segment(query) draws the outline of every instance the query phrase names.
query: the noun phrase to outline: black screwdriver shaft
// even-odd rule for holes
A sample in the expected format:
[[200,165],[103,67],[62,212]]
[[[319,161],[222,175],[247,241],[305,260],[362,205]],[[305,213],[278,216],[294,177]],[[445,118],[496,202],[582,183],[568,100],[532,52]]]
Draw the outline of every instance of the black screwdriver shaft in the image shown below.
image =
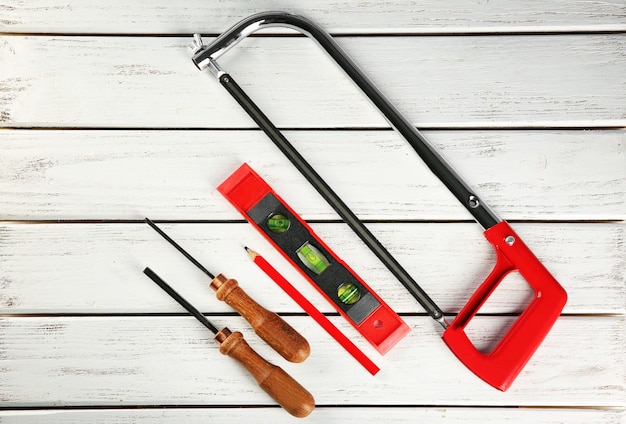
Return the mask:
[[216,335],[219,331],[201,312],[192,305],[163,280],[153,271],[148,267],[146,267],[143,272],[176,301],[206,327]]
[[145,222],[151,227],[173,246],[181,253],[191,262],[197,267],[204,273],[212,279],[216,277],[210,272],[192,256],[179,245],[164,232],[153,222],[149,218],[145,217]]

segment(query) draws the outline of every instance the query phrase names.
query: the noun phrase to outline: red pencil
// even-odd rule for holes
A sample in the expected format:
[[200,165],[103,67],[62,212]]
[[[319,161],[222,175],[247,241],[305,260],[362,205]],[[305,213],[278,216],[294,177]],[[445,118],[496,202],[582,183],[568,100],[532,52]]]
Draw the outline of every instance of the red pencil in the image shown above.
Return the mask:
[[324,315],[312,304],[290,283],[268,262],[256,252],[246,247],[245,248],[248,254],[255,264],[262,270],[275,282],[291,297],[314,319],[341,345],[362,365],[374,376],[380,370],[376,364],[372,362],[369,358],[329,321],[327,317]]

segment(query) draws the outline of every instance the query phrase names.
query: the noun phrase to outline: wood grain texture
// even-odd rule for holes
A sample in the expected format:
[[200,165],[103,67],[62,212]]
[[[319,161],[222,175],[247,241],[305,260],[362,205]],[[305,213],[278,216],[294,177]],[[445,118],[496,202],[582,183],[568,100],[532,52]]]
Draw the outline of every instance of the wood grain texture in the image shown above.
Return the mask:
[[[184,312],[141,273],[148,265],[204,312],[233,313],[232,309],[216,299],[209,287],[210,280],[144,224],[3,224],[0,228],[0,313],[60,314],[67,313],[135,313]],[[626,312],[626,227],[622,224],[515,224],[514,228],[568,291],[569,299],[565,311],[574,314],[620,314]],[[427,292],[448,313],[458,312],[495,263],[495,255],[476,224],[368,224],[371,230]],[[251,262],[242,246],[247,245],[259,252],[323,312],[335,311],[249,224],[216,223],[212,224],[161,224],[162,228],[211,271],[236,278],[249,294],[270,310],[283,313],[303,311]],[[424,312],[417,303],[351,231],[345,224],[312,224],[315,232],[399,313]],[[522,279],[513,278],[504,282],[481,311],[485,313],[505,313],[523,310],[529,289]]]
[[[345,37],[339,42],[372,80],[418,127],[593,127],[602,126],[623,127],[626,123],[626,54],[626,37],[622,34],[539,36]],[[210,74],[198,71],[190,60],[190,38],[134,37],[0,36],[0,91],[3,105],[0,125],[10,127],[147,127],[220,128],[255,127],[251,121]],[[279,37],[275,38],[249,38],[220,61],[279,128],[387,127],[386,121],[313,41],[303,37]]]
[[[212,340],[212,335],[192,317],[32,317],[0,318],[3,365],[0,381],[0,404],[4,407],[18,406],[151,405],[275,405],[240,365],[220,355]],[[562,317],[509,392],[500,393],[479,380],[456,359],[439,337],[436,323],[428,317],[404,317],[413,330],[384,357],[377,356],[360,339],[355,342],[381,366],[381,372],[374,378],[362,368],[309,317],[289,317],[290,324],[306,333],[312,345],[311,355],[303,365],[285,362],[247,329],[243,319],[235,317],[213,318],[217,325],[228,323],[229,329],[243,329],[251,346],[271,362],[277,363],[312,393],[318,405],[383,405],[532,406],[621,406],[626,382],[624,355],[624,317]],[[330,318],[343,332],[350,332],[349,325],[339,317]],[[478,333],[474,336],[479,344],[492,335]],[[493,317],[475,318],[488,321],[498,319]]]
[[[144,215],[156,219],[242,219],[214,188],[243,162],[248,162],[306,219],[335,219],[339,218],[261,131],[181,131],[0,131],[0,199],[3,205],[1,219],[143,219]],[[448,161],[499,215],[509,220],[522,219],[545,220],[623,219],[626,215],[626,131],[428,131],[424,133]],[[470,215],[432,174],[406,142],[393,131],[287,131],[286,135],[318,172],[362,220],[422,220],[471,219]]]
[[[222,274],[218,274],[209,286],[216,291],[216,298],[226,303],[247,321],[254,332],[284,358],[291,362],[299,363],[304,361],[310,353],[310,347],[307,340],[287,323],[277,313],[267,310],[246,293],[236,280],[227,278]],[[220,286],[215,286],[217,281]]]
[[221,330],[217,335],[216,340],[220,340],[220,352],[235,360],[247,370],[256,381],[260,388],[264,391],[283,408],[290,414],[296,417],[301,418],[308,416],[315,407],[315,401],[311,393],[280,367],[270,363],[257,353],[245,340],[241,332],[233,332]]
[[[624,411],[613,410],[562,408],[470,408],[445,406],[441,407],[359,407],[343,408],[318,406],[307,421],[312,422],[358,424],[364,422],[392,422],[400,424],[412,424],[419,420],[434,424],[460,423],[475,424],[526,424],[530,422],[538,424],[623,424],[625,417]],[[145,424],[183,423],[192,424],[204,424],[208,422],[217,422],[226,424],[253,423],[295,423],[303,421],[291,417],[278,408],[184,408],[179,408],[92,410],[65,410],[17,411],[0,411],[0,422],[7,424],[39,424],[43,422],[47,424],[124,424],[128,423]]]
[[624,4],[619,0],[597,2],[554,0],[538,2],[531,0],[517,1],[505,0],[468,2],[460,0],[443,2],[432,0],[399,2],[394,0],[337,2],[332,0],[320,0],[313,3],[303,0],[288,1],[270,0],[251,2],[244,0],[229,0],[217,2],[194,0],[178,3],[165,0],[142,1],[129,7],[127,2],[120,0],[110,0],[105,4],[92,0],[69,2],[65,0],[31,0],[0,3],[0,32],[22,32],[174,34],[200,32],[207,33],[221,33],[243,17],[266,10],[282,10],[306,15],[323,25],[334,33],[423,33],[456,32],[467,33],[488,31],[497,33],[503,31],[612,31],[625,29]]

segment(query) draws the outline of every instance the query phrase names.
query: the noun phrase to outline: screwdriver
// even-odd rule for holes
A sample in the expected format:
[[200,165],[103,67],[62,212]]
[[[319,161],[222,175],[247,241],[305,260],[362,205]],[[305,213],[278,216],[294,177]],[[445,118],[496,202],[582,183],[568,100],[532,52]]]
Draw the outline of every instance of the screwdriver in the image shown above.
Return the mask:
[[218,345],[221,353],[234,359],[246,368],[255,379],[261,388],[293,416],[301,418],[309,415],[315,407],[314,397],[301,385],[281,368],[268,362],[250,347],[243,337],[242,333],[237,331],[232,332],[226,327],[219,330],[197,309],[179,294],[153,271],[147,267],[142,271],[215,335],[215,340]]
[[282,319],[279,315],[264,308],[255,301],[240,287],[235,279],[229,279],[222,274],[214,275],[210,272],[164,232],[153,222],[145,217],[145,222],[164,238],[212,280],[210,286],[216,293],[216,297],[236,310],[242,317],[248,321],[255,333],[265,341],[286,360],[297,363],[304,361],[309,355],[310,347],[306,339]]

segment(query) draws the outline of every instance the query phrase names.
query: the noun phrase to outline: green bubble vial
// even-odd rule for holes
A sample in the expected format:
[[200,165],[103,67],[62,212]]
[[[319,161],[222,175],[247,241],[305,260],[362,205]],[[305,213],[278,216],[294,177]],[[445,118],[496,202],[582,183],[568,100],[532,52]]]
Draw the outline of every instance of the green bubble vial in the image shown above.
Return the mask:
[[306,242],[304,245],[299,248],[296,252],[299,258],[306,267],[318,275],[322,273],[328,266],[329,262],[327,259],[318,249]]
[[273,214],[267,219],[267,224],[271,232],[278,234],[281,234],[288,230],[290,226],[290,222],[288,218],[283,215],[279,214]]
[[344,283],[338,287],[337,294],[340,301],[345,304],[350,305],[356,303],[360,298],[360,293],[358,287],[352,283]]

